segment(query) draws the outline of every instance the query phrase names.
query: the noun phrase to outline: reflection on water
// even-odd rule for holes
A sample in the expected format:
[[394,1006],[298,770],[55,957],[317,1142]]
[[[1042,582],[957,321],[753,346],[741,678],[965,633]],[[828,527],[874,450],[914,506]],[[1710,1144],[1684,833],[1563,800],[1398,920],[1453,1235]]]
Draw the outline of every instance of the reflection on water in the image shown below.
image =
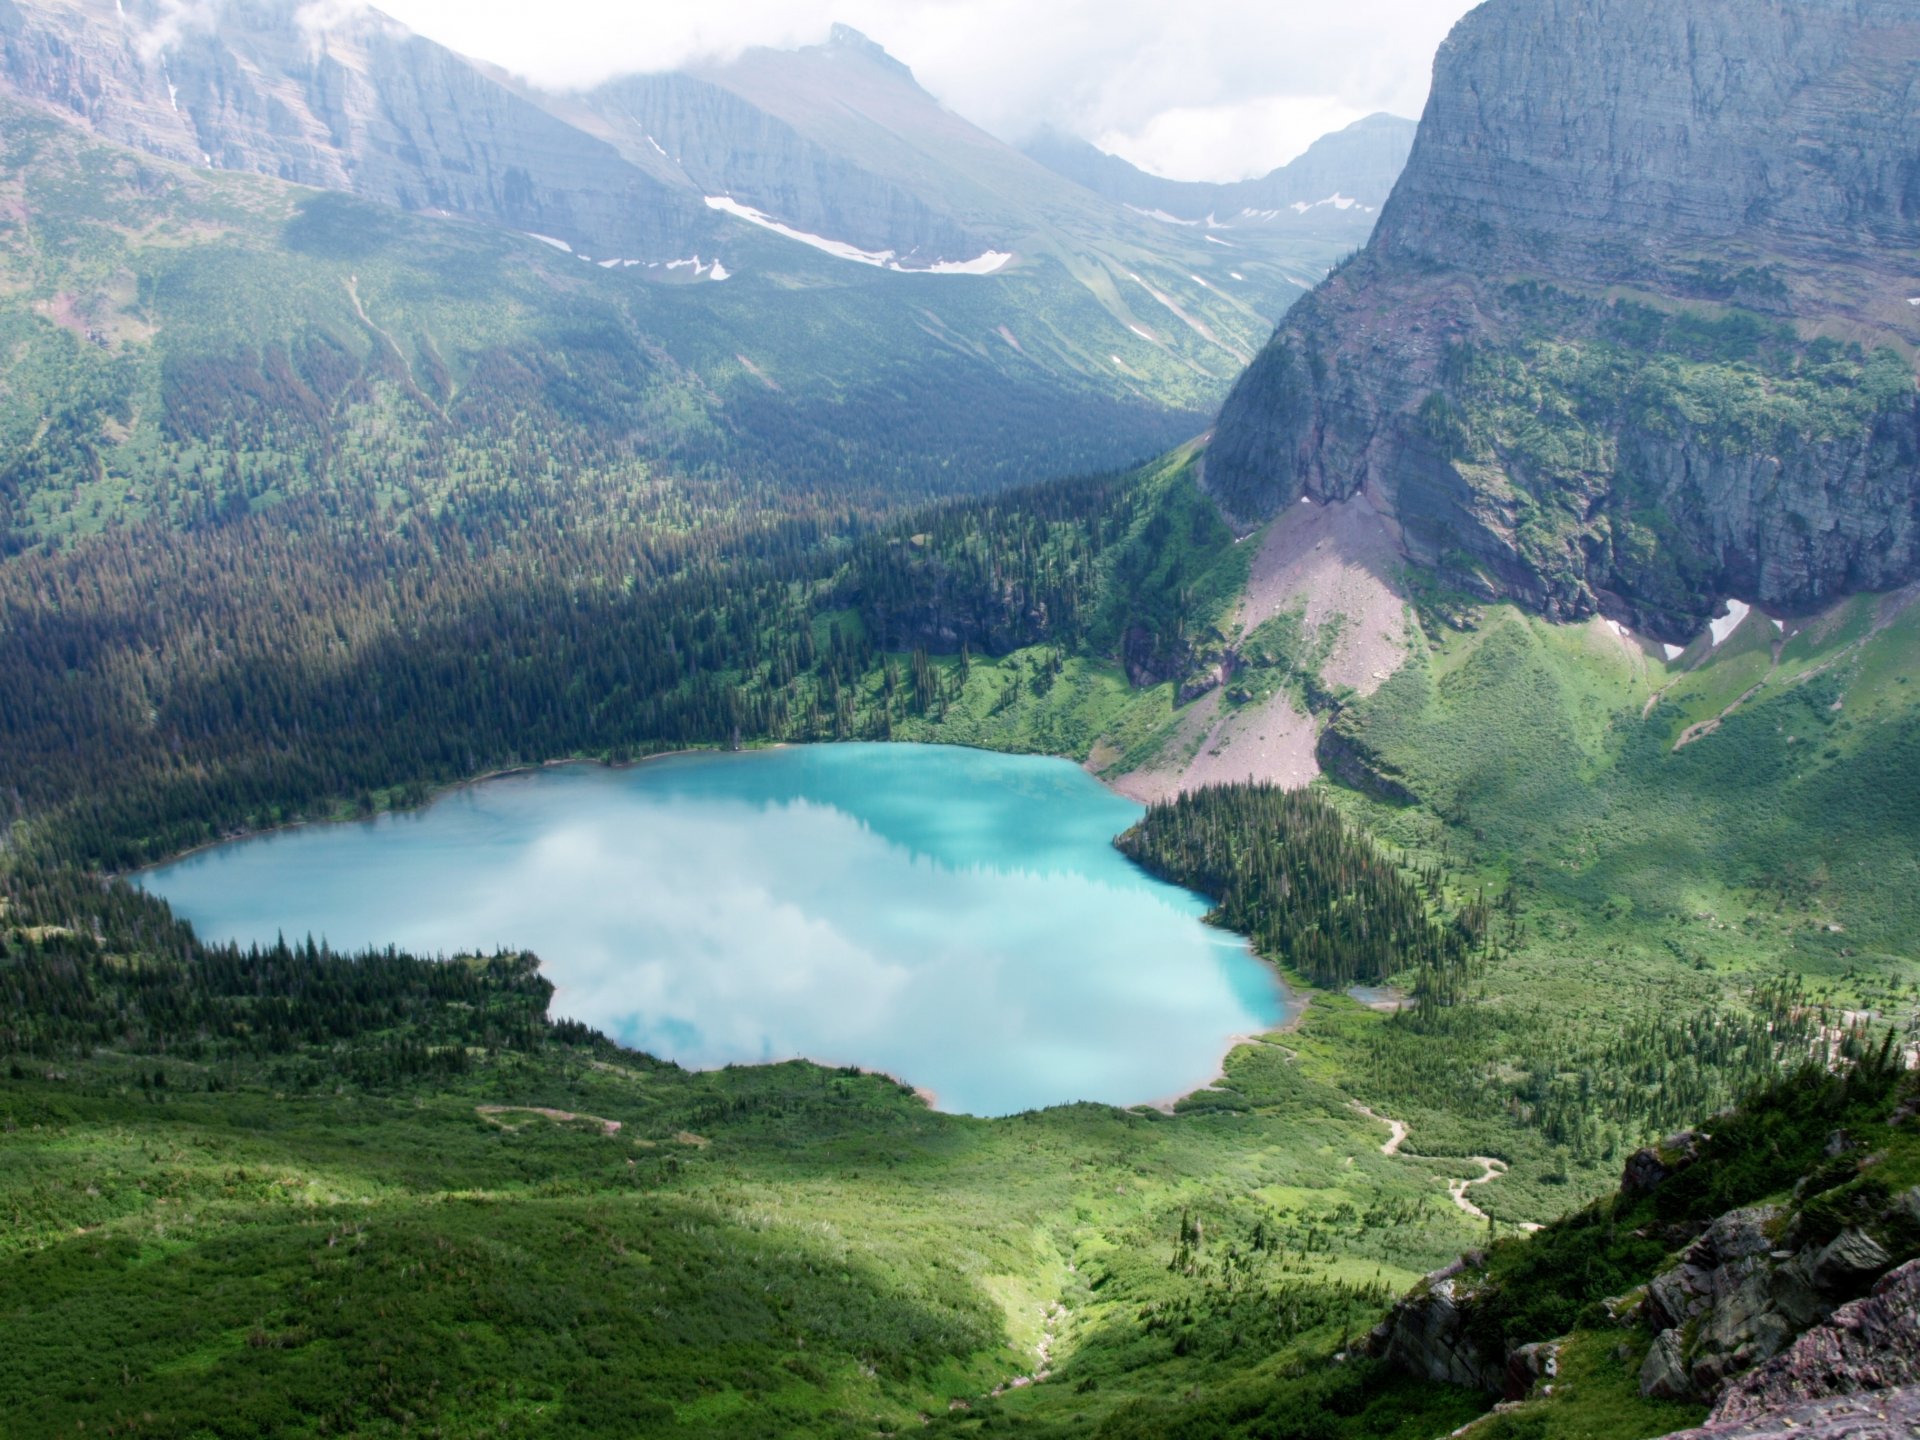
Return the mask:
[[695,1067],[801,1057],[884,1070],[935,1093],[943,1109],[993,1115],[1081,1099],[1131,1104],[1172,1095],[1209,1079],[1229,1037],[1272,1027],[1285,1003],[1276,979],[1235,940],[1198,923],[1204,904],[1135,870],[1109,843],[1140,811],[1067,762],[932,746],[844,745],[666,758],[621,771],[572,765],[457,790],[421,812],[358,823],[303,828],[218,847],[142,877],[210,937],[265,941],[315,935],[342,949],[392,943],[421,953],[532,948],[557,988],[553,1014],[585,1021],[627,1044]]

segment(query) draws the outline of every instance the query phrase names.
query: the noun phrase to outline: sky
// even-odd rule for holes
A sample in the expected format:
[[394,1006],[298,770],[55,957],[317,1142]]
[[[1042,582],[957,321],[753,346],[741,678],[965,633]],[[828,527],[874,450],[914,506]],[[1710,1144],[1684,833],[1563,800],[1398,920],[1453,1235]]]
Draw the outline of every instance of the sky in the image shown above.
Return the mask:
[[1182,179],[1231,180],[1264,173],[1294,157],[1320,135],[1379,110],[1417,118],[1424,103],[1435,49],[1473,0],[1006,0],[547,0],[380,0],[379,7],[434,40],[553,88],[583,87],[616,73],[670,69],[697,58],[724,57],[750,45],[784,46],[820,42],[834,21],[849,23],[883,45],[951,109],[1016,144],[1048,124],[1081,136],[1155,173]]

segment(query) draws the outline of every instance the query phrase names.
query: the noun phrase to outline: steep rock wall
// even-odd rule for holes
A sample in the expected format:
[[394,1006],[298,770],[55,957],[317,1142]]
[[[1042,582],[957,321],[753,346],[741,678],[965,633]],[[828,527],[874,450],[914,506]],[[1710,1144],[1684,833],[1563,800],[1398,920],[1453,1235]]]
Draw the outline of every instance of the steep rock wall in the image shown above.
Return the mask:
[[1230,512],[1251,522],[1304,494],[1334,500],[1365,490],[1401,522],[1409,555],[1483,595],[1505,595],[1570,619],[1602,609],[1670,638],[1688,638],[1727,593],[1789,612],[1920,575],[1920,409],[1912,367],[1920,331],[1920,165],[1920,10],[1889,0],[1490,0],[1462,21],[1437,58],[1434,88],[1411,158],[1367,250],[1295,308],[1226,402],[1207,460],[1207,484]]

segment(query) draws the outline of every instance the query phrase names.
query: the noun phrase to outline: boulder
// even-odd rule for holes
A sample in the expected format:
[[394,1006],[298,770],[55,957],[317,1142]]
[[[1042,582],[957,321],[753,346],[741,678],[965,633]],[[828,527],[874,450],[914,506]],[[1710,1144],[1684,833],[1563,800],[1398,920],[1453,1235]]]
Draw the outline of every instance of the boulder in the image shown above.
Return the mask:
[[1656,1337],[1643,1363],[1639,1378],[1639,1387],[1642,1394],[1651,1398],[1675,1401],[1693,1399],[1692,1382],[1684,1352],[1683,1337],[1678,1329],[1666,1329]]
[[1839,1308],[1827,1323],[1806,1332],[1786,1350],[1729,1384],[1712,1415],[1715,1421],[1746,1420],[1807,1401],[1920,1385],[1920,1260],[1914,1260],[1884,1276],[1868,1296]]
[[1813,1266],[1812,1279],[1817,1288],[1837,1296],[1850,1296],[1862,1292],[1892,1264],[1892,1256],[1864,1230],[1849,1228],[1836,1237],[1821,1253]]
[[1686,1131],[1675,1135],[1656,1145],[1643,1148],[1633,1153],[1624,1166],[1620,1189],[1621,1198],[1629,1203],[1652,1192],[1668,1178],[1689,1166],[1698,1159],[1701,1137],[1698,1132]]
[[1920,1433],[1920,1387],[1867,1395],[1827,1397],[1750,1417],[1711,1420],[1705,1425],[1671,1434],[1665,1440],[1762,1440],[1791,1436],[1795,1440],[1911,1440]]
[[1712,1300],[1713,1270],[1684,1263],[1656,1277],[1648,1284],[1646,1295],[1646,1312],[1649,1322],[1659,1329],[1683,1327],[1709,1307]]
[[1519,1401],[1528,1398],[1540,1382],[1557,1377],[1558,1341],[1525,1344],[1512,1352],[1507,1358],[1503,1399],[1507,1401]]

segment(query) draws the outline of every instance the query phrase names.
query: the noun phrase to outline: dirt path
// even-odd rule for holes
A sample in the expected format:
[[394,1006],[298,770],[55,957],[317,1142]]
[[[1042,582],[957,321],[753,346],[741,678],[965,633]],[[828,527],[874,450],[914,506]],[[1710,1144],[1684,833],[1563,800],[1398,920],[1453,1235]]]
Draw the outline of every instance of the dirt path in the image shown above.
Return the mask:
[[506,1129],[515,1128],[497,1117],[512,1114],[525,1114],[542,1116],[558,1123],[585,1122],[600,1126],[605,1135],[615,1135],[621,1130],[623,1122],[545,1107],[523,1106],[479,1105],[475,1109],[483,1118]]
[[[1506,1162],[1487,1156],[1466,1156],[1467,1161],[1482,1167],[1482,1175],[1473,1178],[1445,1179],[1451,1200],[1463,1212],[1481,1221],[1493,1221],[1491,1217],[1467,1198],[1468,1188],[1486,1184],[1507,1173],[1509,1168]],[[1379,1146],[1382,1155],[1397,1156],[1410,1131],[1407,1123],[1378,1113],[1355,1101],[1352,1107],[1366,1117],[1390,1127],[1390,1138]],[[1517,1228],[1529,1234],[1543,1228],[1534,1222],[1518,1222]]]
[[1390,1138],[1380,1144],[1380,1152],[1388,1157],[1397,1155],[1404,1141],[1408,1138],[1409,1128],[1405,1122],[1376,1113],[1368,1107],[1357,1102],[1353,1102],[1353,1108],[1366,1117],[1388,1126],[1390,1130]]
[[1490,1157],[1468,1156],[1468,1161],[1483,1166],[1483,1174],[1478,1178],[1448,1180],[1448,1187],[1453,1203],[1464,1212],[1483,1221],[1492,1219],[1467,1198],[1468,1187],[1478,1184],[1485,1184],[1505,1173],[1508,1167],[1504,1163]]

